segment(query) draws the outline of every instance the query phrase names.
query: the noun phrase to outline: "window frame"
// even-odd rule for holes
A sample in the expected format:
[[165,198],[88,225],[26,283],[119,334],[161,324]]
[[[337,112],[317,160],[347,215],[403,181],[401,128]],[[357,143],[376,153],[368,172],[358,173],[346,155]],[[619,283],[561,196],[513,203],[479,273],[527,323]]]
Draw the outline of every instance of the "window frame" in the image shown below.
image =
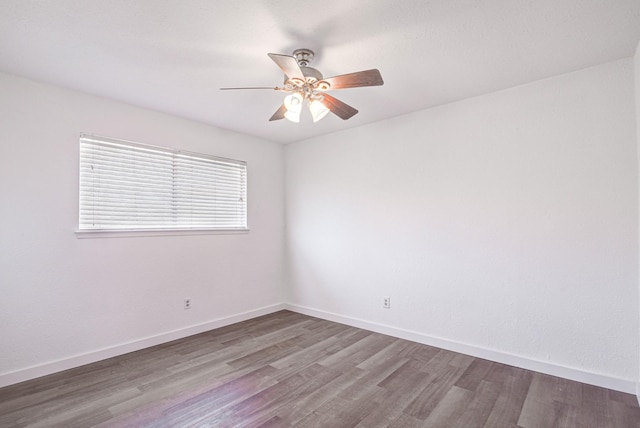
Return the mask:
[[[166,236],[177,236],[211,234],[245,234],[249,232],[248,174],[248,165],[245,161],[166,147],[89,134],[81,133],[78,144],[78,185],[77,200],[78,204],[76,229],[75,233],[78,238],[121,237]],[[176,156],[180,155],[188,157],[210,161],[236,164],[244,167],[244,213],[245,227],[230,227],[200,226],[194,227],[184,226],[172,227],[165,224],[157,227],[87,228],[81,227],[81,212],[82,208],[81,197],[82,181],[81,172],[83,167],[81,153],[82,140],[93,140],[99,143],[112,144],[163,152],[171,155],[175,163]]]

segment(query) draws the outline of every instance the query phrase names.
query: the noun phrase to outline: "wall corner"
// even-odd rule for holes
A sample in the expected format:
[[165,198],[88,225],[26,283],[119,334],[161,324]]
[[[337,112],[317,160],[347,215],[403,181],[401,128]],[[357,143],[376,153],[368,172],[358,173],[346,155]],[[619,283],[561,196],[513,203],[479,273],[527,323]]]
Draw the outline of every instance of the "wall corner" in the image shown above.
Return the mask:
[[[635,97],[636,130],[636,141],[637,161],[639,202],[640,200],[640,42],[639,40],[634,57],[634,75]],[[636,389],[636,395],[640,405],[640,348],[638,351],[638,367]],[[640,340],[640,257],[639,255],[638,266],[638,291],[639,289],[638,298],[639,311],[638,322],[638,336]],[[640,237],[640,202],[639,204],[639,213],[638,217],[639,235]]]

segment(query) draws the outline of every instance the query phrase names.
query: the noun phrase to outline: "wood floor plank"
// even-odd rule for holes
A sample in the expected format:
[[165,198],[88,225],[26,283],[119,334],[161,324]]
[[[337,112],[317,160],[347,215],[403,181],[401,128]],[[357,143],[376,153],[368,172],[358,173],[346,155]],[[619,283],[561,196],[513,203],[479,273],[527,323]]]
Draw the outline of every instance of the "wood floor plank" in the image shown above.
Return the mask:
[[607,427],[611,426],[611,416],[609,413],[610,408],[608,405],[608,390],[590,385],[582,385],[582,406],[585,410],[580,413],[579,418],[580,422],[585,425],[589,423],[593,424],[594,426]]
[[623,402],[613,400],[609,402],[610,408],[609,414],[611,419],[607,422],[609,427],[631,427],[640,428],[640,408],[637,403],[631,403],[631,405],[624,404]]
[[383,389],[378,387],[374,387],[356,399],[347,398],[343,395],[339,395],[318,408],[311,414],[311,418],[304,419],[300,422],[302,427],[309,423],[311,426],[330,427],[355,427],[366,417],[377,409],[385,399],[388,393]]
[[460,377],[464,370],[456,367],[445,365],[437,371],[432,371],[433,374],[425,384],[422,393],[408,404],[405,408],[404,412],[419,419],[426,419],[439,403],[446,395],[451,388]]
[[526,370],[522,370],[514,375],[505,372],[504,377],[495,379],[500,387],[500,393],[492,410],[485,424],[486,428],[500,426],[500,424],[506,427],[516,427],[522,410],[523,406],[527,396],[532,377],[532,373]]
[[427,417],[424,422],[424,426],[436,428],[446,428],[454,426],[454,422],[458,419],[459,415],[465,410],[468,404],[472,399],[474,395],[472,391],[453,385],[446,393],[441,400],[439,400]]
[[384,399],[376,409],[370,413],[356,426],[364,428],[378,426],[386,426],[403,416],[412,416],[407,415],[403,412],[405,403],[412,401],[423,391],[425,381],[429,378],[429,374],[421,369],[420,363],[415,360],[411,360],[400,367],[383,381],[377,385],[387,392]]
[[490,382],[482,380],[471,400],[467,404],[465,409],[455,421],[452,425],[470,428],[480,428],[484,427],[486,422],[500,395],[500,390],[498,386]]
[[[297,426],[301,420],[306,418],[317,409],[339,396],[337,392],[351,386],[364,376],[365,372],[360,369],[356,368],[336,378],[312,392],[304,397],[298,397],[294,400],[278,408],[277,413],[281,420],[286,421],[293,426]],[[352,399],[348,394],[340,396]]]
[[[379,383],[381,382],[409,361],[407,358],[390,358],[384,361],[381,361],[375,366],[369,370],[364,370],[360,378],[351,385],[346,385],[337,391],[337,395],[343,398],[357,401],[364,398],[373,390],[381,389]],[[355,369],[359,369],[357,366]]]
[[635,396],[566,380],[287,311],[275,313],[124,355],[0,389],[0,427],[98,427],[102,428],[207,427],[325,427],[336,428],[357,427],[538,428],[555,427],[640,428],[640,409]]
[[408,358],[402,352],[411,343],[403,340],[395,339],[384,348],[377,353],[371,356],[358,364],[357,367],[366,370],[371,370],[387,362],[392,359],[397,360],[408,361]]
[[470,391],[475,391],[479,387],[481,382],[487,375],[494,363],[487,360],[479,359],[475,359],[463,373],[460,378],[456,381],[455,386],[466,389]]
[[548,414],[554,412],[553,400],[557,378],[550,376],[539,374],[534,374],[528,390],[526,399],[518,421],[518,425],[524,428],[528,428],[538,426],[538,422],[546,418]]

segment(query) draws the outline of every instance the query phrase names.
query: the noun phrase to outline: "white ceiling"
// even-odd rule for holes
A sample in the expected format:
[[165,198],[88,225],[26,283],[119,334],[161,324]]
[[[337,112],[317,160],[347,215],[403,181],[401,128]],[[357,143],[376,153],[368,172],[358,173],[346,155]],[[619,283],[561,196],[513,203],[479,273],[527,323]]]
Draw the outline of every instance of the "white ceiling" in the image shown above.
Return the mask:
[[[331,0],[308,2],[289,0],[187,0],[0,0],[0,70],[149,108],[274,141],[291,142],[518,85],[633,55],[640,36],[640,0]],[[385,86],[334,91],[332,95],[361,111],[347,122],[331,114],[315,125],[307,115],[298,125],[284,120],[269,123],[268,119],[281,104],[284,94],[274,91],[219,91],[220,86],[280,86],[283,72],[267,57],[268,52],[289,54],[299,47],[311,48],[317,53],[312,65],[326,77],[378,67],[385,81]]]

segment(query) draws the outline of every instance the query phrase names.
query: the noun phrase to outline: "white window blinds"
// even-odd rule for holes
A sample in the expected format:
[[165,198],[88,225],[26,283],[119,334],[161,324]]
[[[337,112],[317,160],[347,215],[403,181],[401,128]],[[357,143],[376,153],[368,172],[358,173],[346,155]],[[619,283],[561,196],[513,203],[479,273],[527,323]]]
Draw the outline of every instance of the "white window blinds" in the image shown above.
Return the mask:
[[80,137],[80,165],[79,230],[221,229],[234,230],[247,228],[247,170],[245,162],[104,138],[84,135]]

